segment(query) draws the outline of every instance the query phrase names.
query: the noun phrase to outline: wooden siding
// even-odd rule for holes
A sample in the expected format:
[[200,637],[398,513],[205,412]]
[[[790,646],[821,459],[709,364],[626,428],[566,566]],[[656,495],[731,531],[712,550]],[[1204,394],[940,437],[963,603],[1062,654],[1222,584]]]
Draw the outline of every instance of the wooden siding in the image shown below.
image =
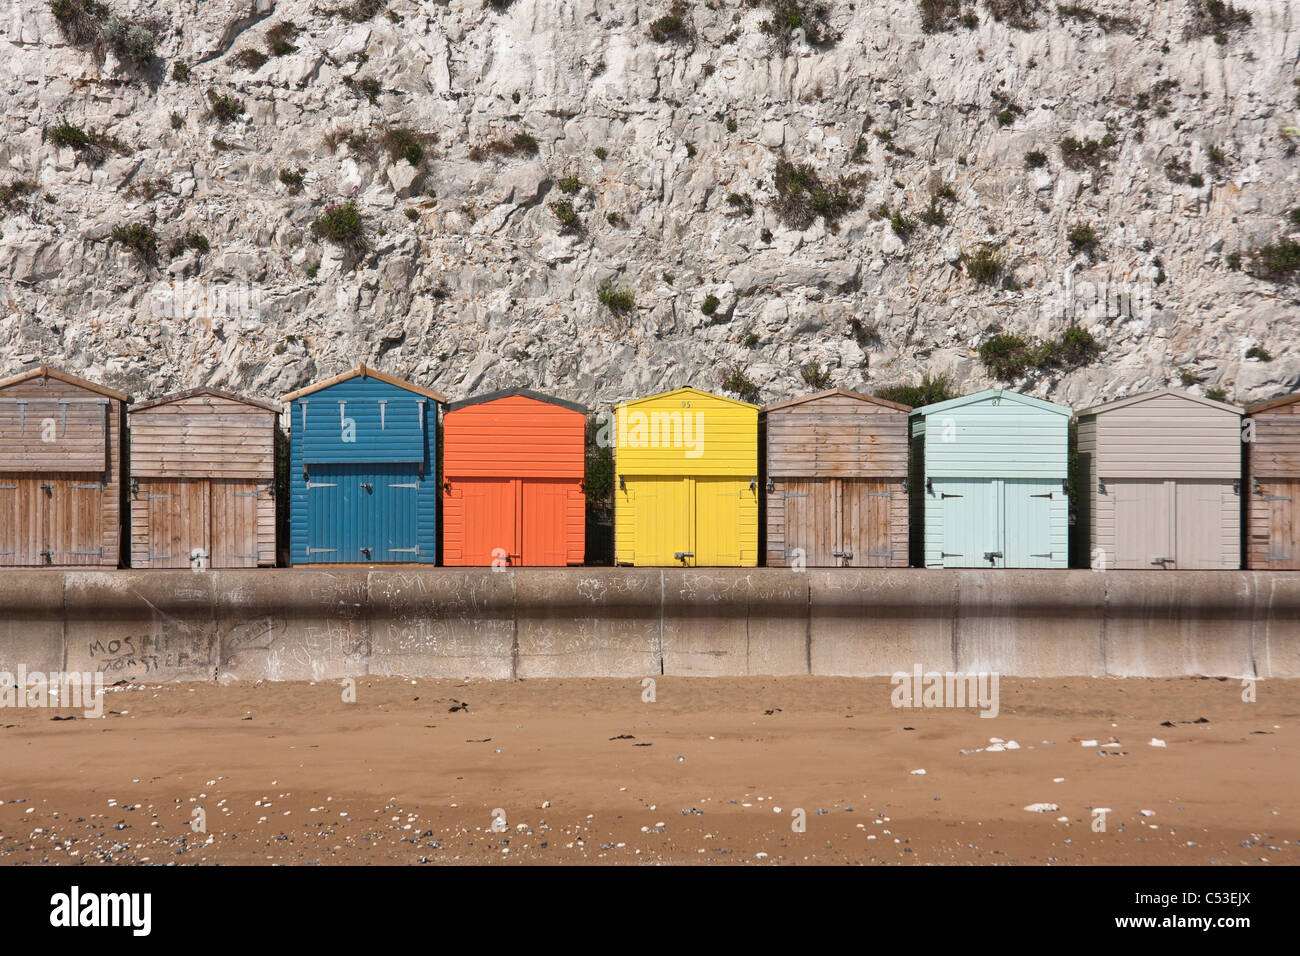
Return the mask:
[[1300,477],[1300,401],[1249,415],[1254,427],[1253,440],[1246,449],[1249,461],[1251,477],[1291,480]]
[[263,408],[217,397],[197,395],[182,400],[128,412],[131,441],[131,477],[224,478],[269,479],[275,473],[274,440],[277,415]]
[[[969,567],[1017,567],[1066,568],[1068,564],[1068,498],[1059,479],[949,479],[934,477],[930,489],[921,491],[924,514],[924,566],[938,568]],[[1000,556],[989,560],[983,555],[1000,552]]]
[[760,418],[765,442],[766,474],[775,477],[829,478],[899,478],[907,474],[907,411],[834,393],[826,396],[764,412]]
[[490,401],[466,405],[446,411],[443,417],[443,473],[449,477],[558,478],[583,478],[585,473],[585,414],[571,408],[520,395],[511,395]]
[[111,414],[110,400],[102,398],[27,398],[0,398],[0,461],[9,472],[103,471],[107,464],[108,420]]
[[1175,394],[1160,394],[1143,401],[1080,417],[1080,424],[1091,423],[1096,430],[1096,465],[1099,478],[1208,479],[1238,479],[1241,474],[1241,414],[1208,406],[1193,399]]
[[1068,415],[1021,403],[995,393],[979,401],[924,414],[926,476],[953,478],[1065,478],[1067,473]]
[[[28,400],[28,431],[34,406],[59,408],[60,400],[68,404],[71,441],[68,458],[59,457],[57,440],[52,454],[33,450],[27,461],[16,468],[16,448],[27,446],[27,436],[22,433],[20,418],[8,412],[0,422],[5,454],[0,460],[0,566],[59,567],[117,567],[121,555],[123,498],[121,444],[124,421],[123,402],[62,379],[53,377],[33,377],[0,387],[0,404],[17,407],[16,399]],[[61,412],[56,425],[60,436],[64,432]],[[21,430],[16,440],[11,437],[15,422]]]
[[1300,510],[1296,507],[1300,498],[1300,402],[1288,402],[1248,413],[1253,426],[1253,441],[1245,445],[1247,482],[1245,561],[1247,568],[1263,570],[1300,569]]
[[616,409],[615,464],[616,475],[727,475],[739,477],[756,477],[758,473],[757,450],[757,407],[693,389],[680,389],[675,391],[619,404]]
[[206,566],[212,568],[268,567],[276,564],[276,505],[273,478],[257,479],[157,478],[137,478],[131,500],[130,533],[130,564],[136,568],[192,568],[191,555],[197,551],[207,555]]
[[773,479],[772,490],[765,495],[767,513],[766,564],[772,567],[790,567],[794,562],[793,549],[803,549],[805,567],[906,567],[909,562],[908,520],[909,498],[901,480],[853,479],[780,479]]

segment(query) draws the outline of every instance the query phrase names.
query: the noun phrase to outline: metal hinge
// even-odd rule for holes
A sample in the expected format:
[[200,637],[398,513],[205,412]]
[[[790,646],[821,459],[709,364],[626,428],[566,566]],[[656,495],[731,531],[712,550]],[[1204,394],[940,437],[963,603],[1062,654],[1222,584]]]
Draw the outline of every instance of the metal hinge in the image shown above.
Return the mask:
[[260,558],[260,553],[236,553],[235,555],[236,557],[257,559]]
[[164,494],[146,493],[146,499],[169,499],[173,496],[170,494]]
[[338,550],[334,548],[317,548],[307,547],[305,550],[308,555],[319,553],[332,553]]
[[795,493],[783,492],[782,495],[783,499],[793,498],[800,497],[808,497],[808,493]]
[[0,485],[0,490],[16,490],[18,486],[14,485]]
[[419,554],[419,546],[415,547],[407,548],[392,548],[388,549],[390,553],[412,553]]
[[73,484],[69,486],[74,489],[84,489],[103,490],[104,486],[103,483],[96,483],[92,484]]
[[941,499],[954,498],[960,498],[965,496],[960,494],[941,493]]
[[310,490],[314,488],[329,487],[337,487],[337,483],[326,483],[307,481],[306,484],[306,488]]
[[940,556],[942,560],[943,559],[949,557],[955,557],[964,556],[964,553],[953,553],[941,552]]
[[1289,496],[1263,495],[1265,501],[1290,501],[1293,499]]
[[1053,554],[1051,551],[1047,553],[1032,553],[1028,556],[1038,558],[1052,558]]
[[73,550],[66,552],[71,555],[96,555],[102,557],[103,555],[103,550],[102,546],[100,548],[92,550]]
[[1290,561],[1293,559],[1288,555],[1269,555],[1265,557],[1265,561]]
[[1046,498],[1050,499],[1053,498],[1053,493],[1047,493],[1043,494],[1032,494],[1028,497],[1039,498]]
[[894,554],[893,550],[888,552],[868,552],[867,557],[877,557],[892,558]]
[[390,483],[389,488],[419,488],[419,482],[412,482],[410,483]]
[[146,560],[163,559],[163,558],[170,559],[174,556],[170,554],[157,554],[147,553]]
[[893,495],[892,491],[888,492],[878,493],[867,493],[867,497],[883,497],[892,499]]
[[235,493],[234,496],[238,497],[259,498],[260,492],[253,492]]

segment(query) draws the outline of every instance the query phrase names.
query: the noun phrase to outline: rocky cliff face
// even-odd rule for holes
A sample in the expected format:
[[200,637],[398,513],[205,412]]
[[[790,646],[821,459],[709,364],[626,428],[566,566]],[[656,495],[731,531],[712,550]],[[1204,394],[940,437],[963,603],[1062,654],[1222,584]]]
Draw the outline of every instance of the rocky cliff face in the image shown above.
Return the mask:
[[[823,16],[806,0],[717,0],[670,6],[671,0],[448,0],[360,0],[338,11],[304,0],[61,1],[11,0],[0,29],[0,282],[0,371],[9,374],[43,360],[146,396],[207,383],[268,398],[364,362],[457,396],[520,383],[598,404],[685,384],[715,389],[738,367],[768,402],[829,384],[866,390],[946,372],[961,391],[996,384],[977,347],[998,330],[1045,342],[1075,324],[1092,333],[1102,352],[1083,367],[1045,365],[1000,383],[1076,406],[1167,384],[1223,389],[1230,401],[1263,400],[1300,384],[1300,290],[1294,278],[1265,278],[1253,250],[1300,231],[1288,213],[1300,204],[1300,4],[1290,0],[1046,3],[1035,0],[833,0]],[[360,215],[364,247],[333,241],[312,228],[327,207],[351,201]],[[151,60],[117,34],[102,29],[111,14],[154,33]],[[634,301],[620,312],[601,302],[601,283]]]

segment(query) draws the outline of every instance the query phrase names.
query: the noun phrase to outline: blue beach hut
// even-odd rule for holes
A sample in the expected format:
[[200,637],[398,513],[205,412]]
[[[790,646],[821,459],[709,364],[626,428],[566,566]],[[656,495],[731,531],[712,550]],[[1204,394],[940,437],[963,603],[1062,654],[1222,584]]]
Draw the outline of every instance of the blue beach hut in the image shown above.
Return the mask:
[[290,564],[437,563],[437,430],[439,406],[447,401],[441,394],[363,366],[283,396],[282,402],[291,409],[289,494]]

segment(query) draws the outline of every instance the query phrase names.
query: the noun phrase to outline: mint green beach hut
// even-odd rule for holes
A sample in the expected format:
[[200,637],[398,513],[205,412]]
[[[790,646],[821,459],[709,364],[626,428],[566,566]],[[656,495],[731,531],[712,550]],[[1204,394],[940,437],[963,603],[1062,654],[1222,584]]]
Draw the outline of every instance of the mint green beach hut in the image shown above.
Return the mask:
[[920,532],[913,561],[928,568],[1066,568],[1068,564],[1068,429],[1072,409],[1003,389],[992,389],[916,409],[909,415],[916,481],[911,489],[912,527]]

